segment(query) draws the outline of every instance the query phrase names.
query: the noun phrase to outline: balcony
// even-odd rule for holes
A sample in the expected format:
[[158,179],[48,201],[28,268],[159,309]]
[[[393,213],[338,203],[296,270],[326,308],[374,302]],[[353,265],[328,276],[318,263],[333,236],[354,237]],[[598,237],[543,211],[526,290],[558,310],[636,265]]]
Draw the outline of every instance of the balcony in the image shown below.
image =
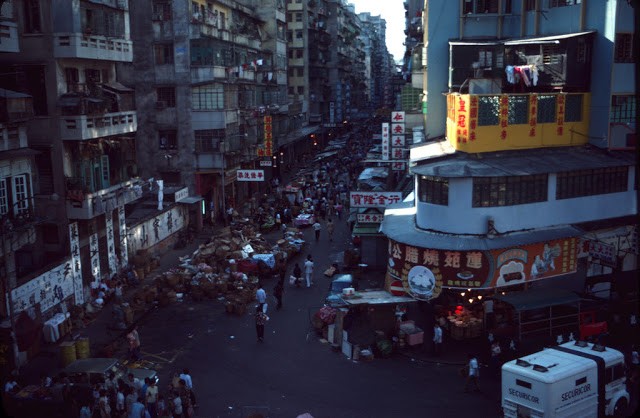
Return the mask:
[[61,116],[60,123],[61,136],[62,140],[73,141],[83,141],[103,137],[117,135],[122,135],[136,132],[137,128],[137,115],[136,111],[123,111],[121,112],[107,113],[99,115],[85,115]]
[[223,157],[221,153],[212,151],[213,152],[196,152],[196,164],[197,170],[221,170],[223,166]]
[[19,122],[23,122],[33,117],[33,101],[32,96],[25,94],[0,88],[0,122],[5,122],[11,124]]
[[229,30],[224,29],[220,29],[212,25],[207,24],[203,22],[197,21],[192,21],[190,28],[190,33],[191,39],[195,39],[199,38],[203,36],[214,38],[226,41],[231,41],[231,34]]
[[452,93],[447,95],[447,139],[456,150],[472,153],[490,152],[506,150],[585,145],[588,141],[590,93],[555,93],[523,94],[475,95]]
[[67,215],[69,219],[91,219],[104,213],[108,210],[112,210],[116,208],[132,202],[142,197],[143,193],[142,189],[143,181],[136,178],[118,184],[105,189],[100,190],[94,193],[84,193],[80,190],[68,189],[67,193],[66,206]]
[[18,32],[17,27],[17,23],[11,20],[5,20],[5,18],[0,17],[0,52],[19,52]]
[[133,56],[132,41],[124,39],[115,39],[104,36],[78,33],[55,33],[53,37],[54,39],[54,58],[72,58],[102,60],[124,62],[132,62]]

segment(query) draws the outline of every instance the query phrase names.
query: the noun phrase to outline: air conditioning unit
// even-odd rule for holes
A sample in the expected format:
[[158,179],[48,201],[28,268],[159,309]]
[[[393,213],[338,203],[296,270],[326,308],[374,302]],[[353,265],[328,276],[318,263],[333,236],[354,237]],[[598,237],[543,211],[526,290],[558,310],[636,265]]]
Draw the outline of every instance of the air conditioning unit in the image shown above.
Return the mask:
[[156,109],[165,109],[166,107],[166,102],[164,101],[157,101],[156,104]]

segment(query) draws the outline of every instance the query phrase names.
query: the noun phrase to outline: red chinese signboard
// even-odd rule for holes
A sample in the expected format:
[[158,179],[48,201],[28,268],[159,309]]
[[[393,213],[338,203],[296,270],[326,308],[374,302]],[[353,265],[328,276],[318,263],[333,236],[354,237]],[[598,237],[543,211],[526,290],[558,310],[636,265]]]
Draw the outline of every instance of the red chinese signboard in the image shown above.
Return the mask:
[[350,207],[354,208],[357,207],[384,207],[393,204],[398,203],[402,201],[402,192],[350,192]]
[[499,113],[500,135],[500,139],[505,140],[507,139],[508,117],[508,108],[509,106],[508,95],[501,95],[499,101],[500,99],[499,108]]
[[272,116],[263,116],[264,130],[264,156],[272,157],[273,153],[273,144],[272,139],[273,141],[272,130]]
[[466,144],[468,136],[467,115],[467,104],[464,98],[460,97],[458,101],[457,118],[456,124],[457,126],[457,142],[459,143],[461,142]]
[[565,95],[559,94],[557,97],[557,103],[556,112],[557,110],[556,119],[556,134],[559,136],[564,136],[564,130],[565,108]]
[[473,141],[477,140],[475,131],[477,127],[478,111],[478,96],[470,96],[469,119],[469,133],[468,140]]
[[529,126],[530,124],[529,133],[529,137],[536,137],[537,119],[538,97],[536,93],[531,94],[529,110]]

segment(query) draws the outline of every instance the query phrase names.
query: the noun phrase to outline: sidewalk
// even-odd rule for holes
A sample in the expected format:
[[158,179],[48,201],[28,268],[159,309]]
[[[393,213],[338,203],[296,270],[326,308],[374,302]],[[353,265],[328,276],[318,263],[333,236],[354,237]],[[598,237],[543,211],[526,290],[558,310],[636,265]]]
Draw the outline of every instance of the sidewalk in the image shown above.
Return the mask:
[[[127,351],[126,343],[124,339],[127,331],[110,329],[112,322],[112,312],[113,302],[108,302],[91,322],[82,329],[74,329],[70,334],[54,343],[44,344],[39,354],[20,369],[20,376],[25,384],[35,384],[39,382],[41,373],[45,373],[50,376],[54,375],[61,367],[61,362],[59,346],[62,342],[72,341],[79,338],[88,338],[90,345],[90,357],[106,357],[108,353],[104,350],[110,345],[116,349],[110,354],[115,357],[123,357]],[[215,230],[210,226],[205,226],[195,237],[193,241],[184,248],[176,249],[172,246],[160,256],[158,267],[145,276],[138,288],[127,288],[123,295],[124,302],[131,302],[137,290],[144,285],[150,285],[156,276],[180,264],[179,257],[190,256],[200,245],[206,243],[210,238]],[[134,313],[134,324],[139,322],[154,308],[154,304],[147,304],[148,311]]]

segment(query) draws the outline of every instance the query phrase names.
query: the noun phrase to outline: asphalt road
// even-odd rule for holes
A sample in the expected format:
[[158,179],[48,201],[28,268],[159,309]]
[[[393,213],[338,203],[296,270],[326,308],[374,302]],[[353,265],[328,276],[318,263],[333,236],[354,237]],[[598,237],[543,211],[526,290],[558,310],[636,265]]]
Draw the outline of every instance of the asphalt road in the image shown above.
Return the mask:
[[[330,243],[324,230],[319,242],[315,242],[312,229],[305,229],[307,248],[292,261],[301,261],[311,252],[315,260],[315,287],[299,289],[286,285],[282,311],[276,311],[272,299],[268,314],[271,320],[267,323],[264,343],[257,343],[252,307],[242,316],[226,314],[223,303],[215,301],[192,302],[188,300],[151,312],[139,326],[145,359],[154,362],[159,370],[162,390],[169,380],[170,373],[186,367],[191,370],[199,406],[196,411],[197,417],[244,417],[252,405],[269,417],[295,417],[307,411],[315,418],[394,417],[454,417],[470,415],[488,417],[499,416],[499,393],[463,394],[463,379],[457,375],[458,366],[419,362],[400,355],[368,362],[355,362],[332,350],[328,344],[320,342],[310,326],[309,315],[321,306],[329,281],[322,273],[336,254],[347,248],[348,229],[344,218],[336,221],[334,241]],[[274,279],[264,284],[269,293],[275,284]]]

